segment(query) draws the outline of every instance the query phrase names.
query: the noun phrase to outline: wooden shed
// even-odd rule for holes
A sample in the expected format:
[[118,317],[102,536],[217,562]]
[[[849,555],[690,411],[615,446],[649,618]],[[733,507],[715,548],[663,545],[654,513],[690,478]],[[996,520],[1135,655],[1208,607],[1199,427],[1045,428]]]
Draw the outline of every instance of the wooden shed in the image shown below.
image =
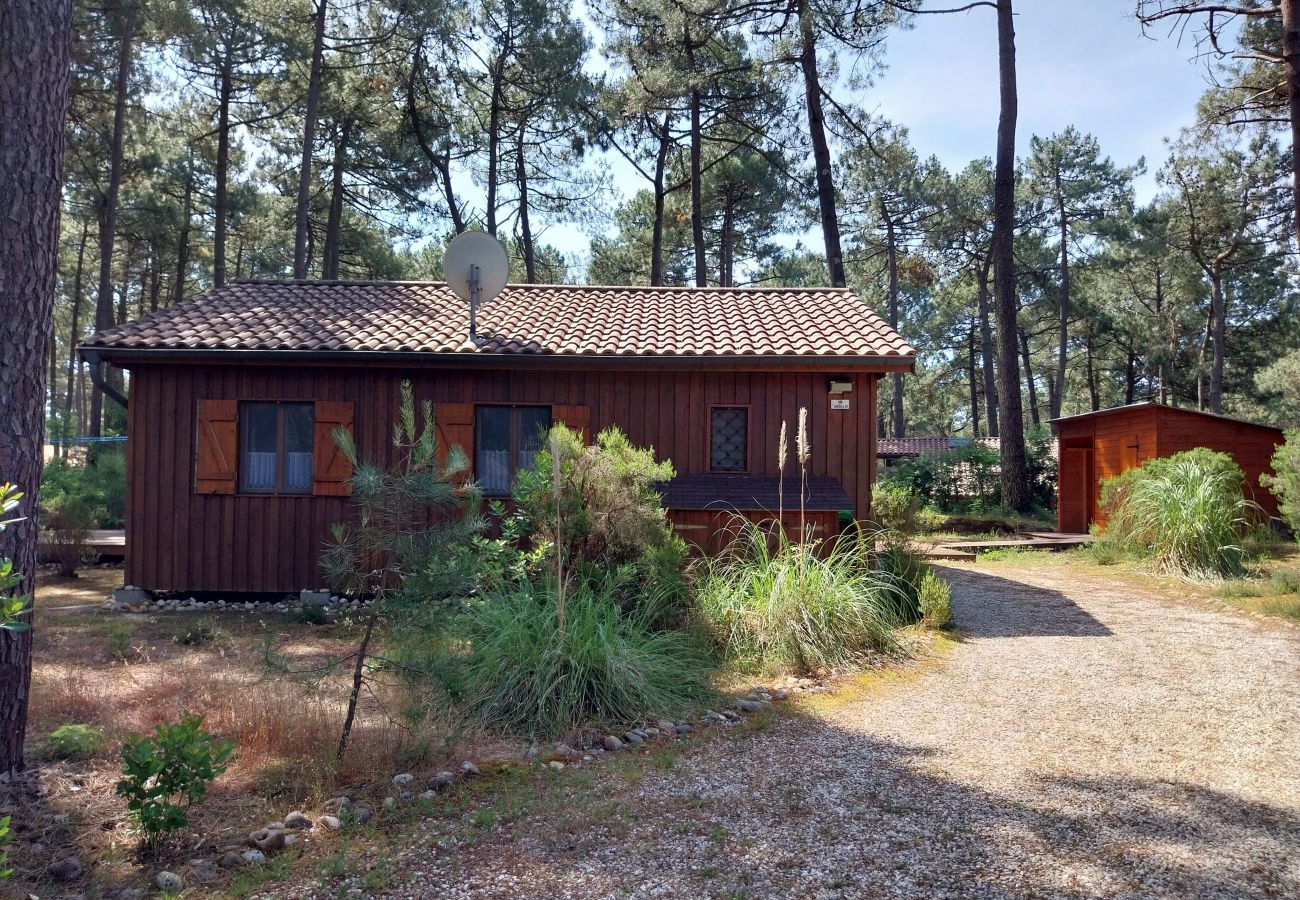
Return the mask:
[[[808,517],[826,539],[838,532],[841,515],[868,517],[875,461],[877,381],[886,373],[911,370],[916,352],[849,289],[704,289],[513,285],[478,311],[478,342],[468,339],[468,311],[445,284],[433,283],[241,282],[102,333],[80,349],[99,379],[106,364],[130,369],[126,583],[157,591],[282,592],[321,587],[317,560],[331,524],[351,515],[347,466],[329,436],[338,424],[351,429],[365,458],[387,458],[400,382],[411,380],[417,400],[433,402],[440,438],[463,447],[485,495],[508,497],[516,469],[530,462],[544,428],[561,421],[591,436],[611,424],[674,465],[679,477],[663,489],[670,516],[683,538],[705,550],[714,548],[726,513],[735,510],[753,517],[774,515],[777,492],[776,442],[782,421],[794,429],[801,408],[808,409],[813,484]],[[785,492],[789,508],[798,496],[797,481]]]
[[1260,485],[1260,474],[1273,472],[1269,463],[1276,447],[1285,441],[1280,429],[1201,411],[1145,402],[1055,419],[1052,424],[1059,441],[1058,504],[1058,530],[1067,533],[1087,533],[1090,524],[1106,524],[1098,508],[1101,482],[1142,464],[1147,459],[1167,456],[1202,446],[1231,455],[1244,472],[1246,493],[1272,517],[1278,514],[1276,498]]

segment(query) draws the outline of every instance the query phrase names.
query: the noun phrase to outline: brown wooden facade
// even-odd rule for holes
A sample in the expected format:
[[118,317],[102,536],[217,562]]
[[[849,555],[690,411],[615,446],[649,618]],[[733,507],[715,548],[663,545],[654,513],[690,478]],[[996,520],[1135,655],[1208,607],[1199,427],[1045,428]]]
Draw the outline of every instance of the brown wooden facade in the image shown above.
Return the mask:
[[[405,378],[413,383],[417,400],[432,400],[442,439],[462,445],[473,459],[474,405],[551,405],[554,419],[592,433],[617,424],[636,445],[654,447],[657,457],[671,459],[678,473],[709,472],[709,409],[720,404],[749,408],[749,475],[777,474],[777,440],[782,420],[790,427],[791,446],[800,408],[808,408],[812,474],[838,478],[852,502],[855,517],[868,518],[876,454],[875,419],[879,369],[831,370],[824,366],[659,364],[652,367],[508,364],[452,367],[416,360],[409,366],[303,362],[288,366],[269,361],[235,364],[224,361],[156,361],[143,356],[118,362],[131,370],[128,434],[127,583],[151,590],[285,592],[322,586],[316,561],[331,524],[349,516],[345,471],[330,454],[329,428],[350,426],[363,457],[382,458],[389,452],[399,384]],[[315,469],[311,494],[277,495],[239,493],[236,444],[238,403],[257,400],[309,401],[317,405]],[[685,510],[672,515],[684,538],[708,550],[715,543],[716,512]],[[831,409],[830,377],[850,379],[849,409]],[[836,515],[821,512],[814,523],[830,536],[838,527]]]
[[1270,461],[1276,447],[1285,439],[1280,429],[1192,410],[1151,403],[1141,403],[1055,420],[1053,424],[1059,439],[1058,506],[1058,530],[1067,533],[1086,533],[1090,524],[1105,525],[1105,517],[1098,508],[1101,482],[1141,465],[1145,460],[1203,447],[1230,454],[1245,473],[1244,491],[1272,517],[1278,514],[1276,498],[1260,485],[1260,474],[1272,472]]

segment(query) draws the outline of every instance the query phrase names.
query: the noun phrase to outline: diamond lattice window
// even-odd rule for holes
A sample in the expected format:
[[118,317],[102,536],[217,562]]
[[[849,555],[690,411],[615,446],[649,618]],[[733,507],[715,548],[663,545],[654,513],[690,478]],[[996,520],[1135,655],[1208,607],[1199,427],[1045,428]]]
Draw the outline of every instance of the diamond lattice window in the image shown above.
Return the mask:
[[720,407],[712,409],[711,432],[711,470],[721,472],[742,472],[747,470],[747,408]]

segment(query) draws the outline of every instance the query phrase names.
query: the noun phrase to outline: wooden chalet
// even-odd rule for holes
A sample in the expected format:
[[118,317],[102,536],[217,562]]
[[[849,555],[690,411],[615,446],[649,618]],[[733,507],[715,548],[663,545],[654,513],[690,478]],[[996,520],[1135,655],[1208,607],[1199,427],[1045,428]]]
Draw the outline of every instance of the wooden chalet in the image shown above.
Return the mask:
[[[349,517],[349,469],[329,437],[339,424],[352,429],[363,457],[386,458],[401,380],[412,381],[417,399],[433,401],[440,439],[464,447],[485,495],[508,496],[516,469],[529,463],[544,427],[561,421],[589,436],[612,424],[674,464],[679,477],[663,488],[673,523],[686,540],[705,550],[715,547],[728,510],[769,517],[775,510],[778,432],[784,420],[793,433],[800,407],[808,409],[812,455],[809,518],[826,538],[837,533],[842,517],[868,517],[875,464],[877,383],[883,374],[912,369],[915,350],[848,289],[709,289],[513,285],[478,311],[478,342],[469,341],[467,307],[441,283],[239,282],[94,336],[80,350],[101,385],[105,364],[130,370],[126,583],[154,591],[284,592],[319,588],[318,555],[332,523]],[[799,495],[796,478],[785,491],[788,508]]]
[[1271,516],[1278,516],[1277,498],[1260,484],[1260,474],[1272,472],[1270,461],[1276,447],[1285,441],[1281,429],[1196,410],[1144,402],[1052,420],[1059,444],[1058,497],[1058,531],[1066,533],[1087,533],[1091,524],[1105,526],[1105,516],[1099,511],[1100,483],[1142,464],[1145,460],[1201,447],[1223,452],[1233,457],[1245,474],[1244,491]]

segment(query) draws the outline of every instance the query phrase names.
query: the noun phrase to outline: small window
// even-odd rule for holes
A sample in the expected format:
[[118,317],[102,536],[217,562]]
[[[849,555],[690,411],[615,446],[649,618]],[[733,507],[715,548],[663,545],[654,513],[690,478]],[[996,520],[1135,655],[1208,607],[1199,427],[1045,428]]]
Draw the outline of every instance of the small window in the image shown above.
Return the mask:
[[552,421],[550,406],[478,406],[476,410],[475,463],[475,476],[481,489],[486,495],[503,496],[511,493],[515,472],[530,467],[542,445],[542,440]]
[[240,475],[241,491],[251,493],[310,493],[313,486],[313,452],[315,412],[313,403],[250,402],[241,404],[240,413],[241,430]]
[[710,465],[711,470],[717,472],[747,472],[747,458],[748,438],[747,423],[748,409],[743,407],[714,407],[711,412]]

